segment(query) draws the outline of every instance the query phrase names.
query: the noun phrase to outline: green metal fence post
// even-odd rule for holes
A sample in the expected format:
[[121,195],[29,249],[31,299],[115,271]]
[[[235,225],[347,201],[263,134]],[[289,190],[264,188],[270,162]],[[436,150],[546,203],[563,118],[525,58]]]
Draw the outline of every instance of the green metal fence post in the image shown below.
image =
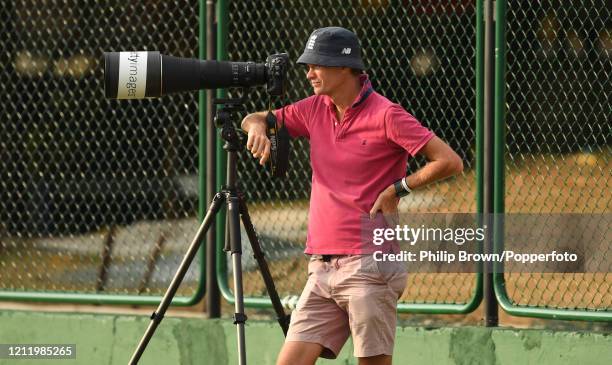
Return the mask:
[[[494,13],[495,1],[491,0],[484,0],[484,74],[484,96],[483,154],[481,157],[483,161],[483,211],[484,223],[489,227],[493,227],[492,215],[493,211],[494,185],[494,107],[495,100],[494,95],[494,69],[495,63],[494,52],[495,17]],[[485,326],[494,327],[498,325],[498,305],[495,297],[493,285],[493,266],[491,262],[484,262],[483,267],[483,282],[484,314]],[[485,234],[484,253],[489,254],[495,252],[493,246],[493,233],[492,229],[487,229]]]
[[[225,209],[222,209],[217,216],[216,225],[217,257],[217,280],[221,293],[225,299],[229,301],[233,297],[228,287],[228,283],[226,275],[227,270],[226,255],[223,249],[226,237],[226,218]],[[228,13],[228,0],[217,0],[216,5],[217,31],[216,43],[217,55],[217,60],[227,60],[228,56],[227,51],[228,27],[229,16]],[[216,166],[216,179],[217,191],[221,190],[226,178],[226,168],[227,158],[221,144],[217,144],[216,155],[217,153]],[[223,98],[227,96],[227,91],[223,89],[217,91],[216,97]]]
[[[205,162],[205,166],[200,165],[202,172],[205,167],[206,177],[201,176],[200,201],[200,221],[205,216],[205,211],[211,203],[216,192],[216,130],[212,116],[214,108],[212,101],[215,91],[211,90],[200,91],[200,105],[205,105],[205,115],[200,114],[200,123],[201,139],[205,133],[205,149],[201,150],[200,160]],[[206,310],[208,318],[218,318],[221,314],[220,294],[217,282],[217,249],[216,224],[212,224],[206,236]],[[200,37],[205,40],[206,49],[200,48],[200,57],[211,60],[216,59],[215,37],[216,33],[215,10],[215,0],[200,0],[200,18],[204,25],[200,30]]]

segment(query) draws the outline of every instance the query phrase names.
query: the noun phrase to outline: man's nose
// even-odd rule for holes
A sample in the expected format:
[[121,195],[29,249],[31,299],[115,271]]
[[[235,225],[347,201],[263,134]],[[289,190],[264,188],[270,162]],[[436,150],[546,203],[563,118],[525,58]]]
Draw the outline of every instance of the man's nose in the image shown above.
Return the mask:
[[312,69],[308,69],[307,74],[306,76],[309,80],[314,78],[315,77],[314,73]]

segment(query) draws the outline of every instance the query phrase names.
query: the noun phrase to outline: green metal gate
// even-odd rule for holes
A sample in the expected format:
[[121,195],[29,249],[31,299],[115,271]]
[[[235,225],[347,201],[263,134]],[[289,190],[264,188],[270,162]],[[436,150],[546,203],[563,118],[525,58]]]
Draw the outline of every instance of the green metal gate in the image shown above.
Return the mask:
[[[2,38],[0,42],[2,69],[0,76],[0,116],[0,299],[97,303],[155,304],[165,290],[198,226],[197,205],[198,104],[193,95],[175,95],[156,100],[114,101],[104,99],[103,68],[103,51],[156,50],[176,56],[198,57],[198,3],[184,1],[160,2],[138,1],[57,1],[7,1],[0,4]],[[203,294],[203,271],[194,263],[174,303],[186,305],[196,302]]]
[[[400,204],[400,212],[477,212],[478,172],[475,164],[477,105],[475,92],[477,55],[476,48],[477,16],[481,17],[482,9],[471,1],[456,1],[446,5],[437,5],[428,1],[408,2],[378,1],[313,1],[306,6],[300,1],[258,1],[256,8],[251,1],[219,1],[219,59],[264,61],[268,54],[286,50],[294,63],[311,31],[322,26],[337,25],[353,29],[361,39],[367,71],[377,91],[402,105],[455,149],[464,159],[465,172],[459,177],[429,186]],[[250,211],[280,296],[289,303],[295,301],[305,281],[306,260],[302,254],[305,238],[310,180],[307,141],[297,140],[293,142],[289,176],[281,181],[273,181],[267,171],[262,169],[245,152],[240,155],[238,172],[242,190],[246,193]],[[481,299],[481,274],[417,273],[409,277],[409,283],[399,305],[399,311],[426,313],[466,313],[476,309]],[[270,306],[264,288],[245,241],[243,248],[245,302],[247,306]],[[289,76],[288,101],[296,101],[309,95],[304,69],[292,65]],[[221,290],[227,300],[234,301],[229,283],[225,254],[220,252],[218,276]],[[267,109],[267,97],[262,90],[252,90],[247,107],[248,112]],[[410,161],[409,169],[413,171],[424,164],[424,160]]]
[[[515,273],[495,274],[495,289],[498,300],[503,309],[512,315],[575,320],[612,321],[612,248],[609,241],[612,198],[610,128],[612,117],[610,105],[612,66],[611,9],[605,1],[549,1],[533,3],[527,8],[520,1],[498,1],[496,31],[497,60],[496,65],[495,150],[495,213],[509,213],[566,214],[571,213],[588,214],[597,222],[591,222],[609,239],[595,252],[585,252],[585,260],[575,273]],[[499,228],[495,234],[498,247],[503,247],[503,232]],[[562,224],[551,228],[563,230]]]

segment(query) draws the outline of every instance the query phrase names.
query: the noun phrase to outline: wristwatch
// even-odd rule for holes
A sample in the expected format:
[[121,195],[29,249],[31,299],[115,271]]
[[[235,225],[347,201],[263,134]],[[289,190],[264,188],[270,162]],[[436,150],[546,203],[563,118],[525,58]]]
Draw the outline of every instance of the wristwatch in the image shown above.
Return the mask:
[[410,194],[412,190],[409,188],[405,180],[405,178],[401,178],[401,179],[395,182],[394,185],[395,191],[395,195],[400,198]]

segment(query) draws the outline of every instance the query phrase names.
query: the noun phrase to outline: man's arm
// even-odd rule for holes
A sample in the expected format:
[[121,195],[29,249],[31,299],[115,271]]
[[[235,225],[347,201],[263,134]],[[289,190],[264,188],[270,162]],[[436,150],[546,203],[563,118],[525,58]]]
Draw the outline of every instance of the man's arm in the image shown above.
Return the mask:
[[428,161],[426,165],[412,174],[406,177],[407,186],[411,189],[415,189],[436,181],[461,173],[463,170],[463,163],[461,158],[443,141],[439,138],[434,136],[419,152],[420,155],[424,155]]
[[[427,158],[427,164],[420,169],[405,178],[407,184],[410,189],[415,189],[436,181],[461,173],[463,170],[463,163],[461,158],[444,142],[439,138],[435,136],[418,152]],[[397,212],[397,206],[399,199],[395,194],[395,185],[391,185],[380,193],[370,212],[370,217],[373,219],[379,210],[384,214],[393,214]]]
[[242,121],[241,127],[248,135],[246,147],[252,154],[254,158],[260,158],[260,164],[264,166],[270,155],[271,142],[267,136],[267,132],[266,117],[268,112],[263,112],[258,112],[247,115]]

